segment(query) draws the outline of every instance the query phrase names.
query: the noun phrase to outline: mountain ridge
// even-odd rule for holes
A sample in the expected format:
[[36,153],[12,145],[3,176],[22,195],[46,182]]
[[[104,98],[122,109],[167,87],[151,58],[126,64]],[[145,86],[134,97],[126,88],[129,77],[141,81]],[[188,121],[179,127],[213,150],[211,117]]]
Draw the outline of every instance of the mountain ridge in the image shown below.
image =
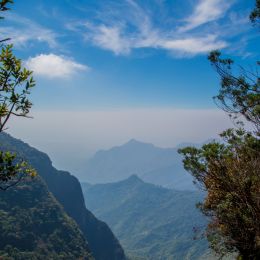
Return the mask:
[[81,183],[83,190],[86,205],[101,219],[107,222],[114,232],[130,256],[139,257],[146,259],[202,259],[208,252],[208,246],[205,239],[198,241],[194,240],[193,227],[204,227],[206,224],[206,220],[195,206],[195,204],[203,199],[203,193],[196,191],[178,191],[166,188],[145,182],[137,176],[133,175],[128,178],[118,182],[103,184],[88,185],[85,187],[84,183]]
[[144,181],[163,186],[183,190],[192,190],[196,189],[193,183],[193,179],[184,169],[182,163],[182,158],[178,153],[178,148],[163,148],[157,147],[152,144],[142,142],[132,139],[121,146],[112,147],[111,149],[99,151],[91,158],[87,161],[85,169],[85,174],[81,175],[80,180],[82,182],[88,182],[93,184],[102,183],[109,183],[119,181],[125,179],[134,174],[139,176]]
[[86,209],[83,195],[80,184],[76,177],[72,176],[69,172],[64,171],[60,171],[54,168],[50,159],[49,156],[44,153],[39,151],[20,140],[16,139],[5,133],[0,133],[0,144],[7,150],[16,152],[25,159],[36,169],[38,173],[46,183],[50,191],[61,205],[69,216],[74,219],[80,228],[89,244],[91,250],[96,260],[106,260],[107,258],[115,260],[121,260],[125,259],[124,251],[123,250],[117,239],[109,228],[106,223],[97,219],[90,211]]

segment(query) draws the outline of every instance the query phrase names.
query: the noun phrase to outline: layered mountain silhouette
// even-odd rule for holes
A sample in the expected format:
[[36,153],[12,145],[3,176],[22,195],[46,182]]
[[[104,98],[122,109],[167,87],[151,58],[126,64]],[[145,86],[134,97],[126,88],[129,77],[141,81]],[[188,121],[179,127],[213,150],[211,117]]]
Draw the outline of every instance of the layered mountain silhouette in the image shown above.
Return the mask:
[[128,179],[115,183],[91,185],[82,183],[83,192],[85,197],[86,206],[97,216],[108,224],[116,235],[128,254],[134,258],[139,259],[202,259],[208,256],[208,245],[205,239],[194,240],[194,236],[199,235],[194,233],[194,228],[198,230],[203,230],[207,223],[206,219],[199,211],[196,207],[196,203],[202,201],[204,196],[202,192],[194,191],[178,191],[161,187],[151,184],[146,183],[136,175],[132,175]]
[[133,139],[121,146],[115,147],[105,151],[98,151],[92,158],[88,160],[85,169],[85,173],[81,176],[80,180],[94,184],[101,183],[108,183],[123,180],[132,175],[137,175],[144,181],[162,186],[179,190],[194,190],[195,188],[192,177],[183,169],[182,158],[178,153],[177,148],[160,148],[153,145],[145,143]]

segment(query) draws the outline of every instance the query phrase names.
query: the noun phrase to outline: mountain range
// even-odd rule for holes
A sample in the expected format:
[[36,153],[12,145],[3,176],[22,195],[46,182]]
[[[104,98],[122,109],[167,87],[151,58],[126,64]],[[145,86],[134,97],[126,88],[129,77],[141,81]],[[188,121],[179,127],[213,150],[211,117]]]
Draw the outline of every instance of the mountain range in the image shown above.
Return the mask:
[[146,183],[136,175],[134,175],[125,180],[114,183],[89,185],[91,184],[82,183],[82,187],[86,205],[94,214],[109,225],[125,249],[131,259],[165,259],[163,260],[181,259],[209,259],[209,251],[207,241],[203,239],[194,240],[194,236],[199,235],[194,233],[194,228],[198,230],[203,230],[207,222],[205,218],[196,207],[196,203],[202,201],[204,196],[202,192],[196,191],[180,191],[169,189]]
[[169,188],[173,188],[179,190],[195,190],[196,188],[193,183],[193,178],[183,169],[182,158],[180,154],[178,154],[178,148],[160,148],[153,145],[145,143],[133,139],[123,145],[111,148],[112,149],[99,151],[91,158],[87,161],[84,174],[80,176],[80,181],[94,184],[101,183],[109,183],[123,180],[132,175],[137,175],[143,180],[147,182]]

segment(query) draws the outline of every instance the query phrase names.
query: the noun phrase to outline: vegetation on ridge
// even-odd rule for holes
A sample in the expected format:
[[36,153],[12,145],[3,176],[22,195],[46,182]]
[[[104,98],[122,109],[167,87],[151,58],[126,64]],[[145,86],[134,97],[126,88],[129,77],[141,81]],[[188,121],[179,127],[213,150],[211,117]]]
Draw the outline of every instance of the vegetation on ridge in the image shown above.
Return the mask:
[[205,227],[206,220],[201,213],[196,210],[195,204],[203,198],[202,192],[182,191],[177,191],[164,188],[143,182],[138,176],[132,176],[125,180],[114,183],[90,185],[82,184],[83,193],[85,198],[86,206],[98,217],[109,224],[109,225],[132,260],[133,256],[145,259],[200,259],[208,250],[208,245],[206,239],[198,240],[194,240],[193,227]]

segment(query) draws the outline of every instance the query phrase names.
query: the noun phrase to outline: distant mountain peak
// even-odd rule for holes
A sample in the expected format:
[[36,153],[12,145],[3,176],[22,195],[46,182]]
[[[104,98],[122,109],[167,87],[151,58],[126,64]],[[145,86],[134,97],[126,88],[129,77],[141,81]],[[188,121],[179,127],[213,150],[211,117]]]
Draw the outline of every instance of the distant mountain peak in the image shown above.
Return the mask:
[[131,139],[126,143],[139,143],[141,142],[133,138]]
[[125,180],[122,181],[125,182],[130,183],[128,182],[135,183],[144,183],[142,179],[137,176],[137,175],[134,174],[132,175]]
[[126,144],[126,145],[129,144],[144,144],[144,143],[140,141],[133,138],[129,140]]
[[133,138],[134,139],[131,139],[126,143],[121,146],[121,147],[128,146],[149,146],[154,147],[154,145],[150,143],[148,143],[141,141],[137,140]]
[[[99,151],[87,162],[85,172],[80,181],[86,181],[92,184],[100,184],[117,182],[121,182],[122,180],[126,180],[133,174],[135,174],[141,178],[144,182],[164,186],[168,188],[173,187],[176,189],[192,189],[194,185],[193,184],[191,175],[188,174],[183,167],[182,158],[175,148],[161,148],[148,142],[148,143],[133,138],[127,142],[104,151]],[[131,185],[132,183],[131,179],[129,180],[122,184]],[[141,181],[137,182],[134,182],[134,186],[141,186]],[[132,179],[138,180],[136,176]]]
[[135,174],[131,175],[128,179],[129,180],[136,180],[143,181]]

